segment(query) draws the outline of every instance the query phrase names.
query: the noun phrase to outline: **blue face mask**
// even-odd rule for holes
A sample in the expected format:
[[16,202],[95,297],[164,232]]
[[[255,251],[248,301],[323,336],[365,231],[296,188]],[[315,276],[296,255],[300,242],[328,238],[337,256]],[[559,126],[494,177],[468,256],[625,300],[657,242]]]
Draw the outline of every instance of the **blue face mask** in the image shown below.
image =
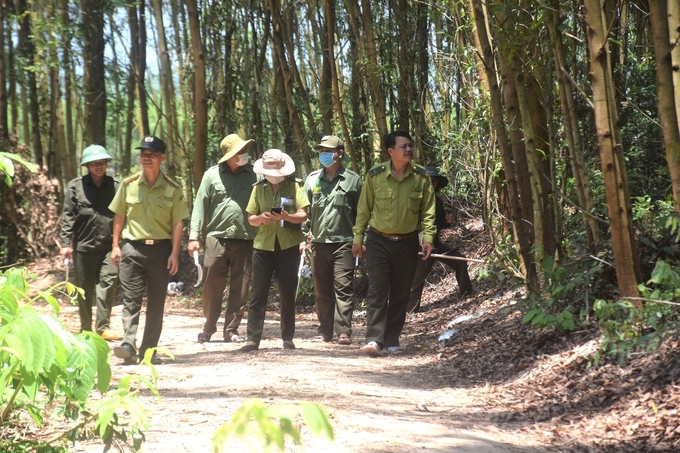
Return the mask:
[[319,160],[321,164],[325,167],[329,167],[333,165],[335,161],[333,157],[335,153],[333,152],[320,152],[319,155]]

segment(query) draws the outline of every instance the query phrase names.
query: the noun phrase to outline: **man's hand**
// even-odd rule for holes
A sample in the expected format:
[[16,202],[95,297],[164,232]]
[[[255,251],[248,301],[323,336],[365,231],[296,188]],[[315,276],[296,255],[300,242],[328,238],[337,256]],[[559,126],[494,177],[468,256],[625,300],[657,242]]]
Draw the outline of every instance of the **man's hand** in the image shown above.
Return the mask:
[[187,248],[189,256],[193,258],[193,254],[195,250],[200,252],[200,242],[196,240],[190,240],[188,244],[188,248]]
[[121,258],[121,252],[120,247],[116,246],[112,248],[111,257],[112,262],[116,267],[120,267],[119,266]]
[[363,259],[366,249],[365,245],[361,244],[354,244],[352,247],[352,254],[354,258],[359,257]]
[[178,261],[178,256],[177,256],[172,253],[168,259],[167,268],[169,271],[171,275],[175,275],[177,273],[179,264]]
[[260,224],[267,225],[271,224],[271,223],[274,219],[272,213],[268,212],[263,212],[263,213],[259,215],[260,220]]
[[431,254],[433,249],[433,245],[430,243],[422,243],[421,246],[421,250],[423,258],[421,259],[426,260],[427,260]]
[[64,248],[60,248],[60,255],[62,260],[67,259],[72,260],[72,248],[70,247],[62,247]]

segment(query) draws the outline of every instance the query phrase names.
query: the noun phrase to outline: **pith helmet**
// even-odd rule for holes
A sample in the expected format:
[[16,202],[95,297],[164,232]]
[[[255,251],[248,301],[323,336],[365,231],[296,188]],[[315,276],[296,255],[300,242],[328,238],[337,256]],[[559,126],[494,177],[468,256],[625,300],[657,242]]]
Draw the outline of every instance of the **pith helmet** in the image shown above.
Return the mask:
[[81,162],[81,166],[83,166],[90,162],[102,160],[112,160],[113,158],[106,152],[105,148],[99,145],[91,145],[83,150]]

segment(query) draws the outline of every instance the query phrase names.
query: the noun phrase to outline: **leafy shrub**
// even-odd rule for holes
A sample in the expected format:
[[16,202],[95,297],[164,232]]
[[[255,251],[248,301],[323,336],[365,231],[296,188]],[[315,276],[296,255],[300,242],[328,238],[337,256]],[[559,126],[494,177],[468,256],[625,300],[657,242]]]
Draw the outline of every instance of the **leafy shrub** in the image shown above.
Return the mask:
[[[36,297],[30,298],[25,269],[12,268],[0,274],[0,424],[17,423],[22,410],[29,414],[38,427],[42,426],[48,403],[57,403],[59,413],[70,419],[83,418],[83,422],[62,437],[74,438],[79,430],[86,433],[88,424],[95,422],[107,450],[115,443],[120,451],[124,443],[136,451],[142,443],[141,430],[148,428],[145,412],[129,385],[135,379],[155,391],[155,384],[140,376],[123,378],[114,395],[103,398],[94,409],[87,404],[92,390],[96,387],[102,395],[108,391],[111,378],[108,345],[100,336],[89,332],[74,335],[67,331],[58,319],[33,307],[37,300],[45,300],[58,316],[60,308],[59,302],[52,294],[60,284],[38,293]],[[58,451],[59,447],[34,442],[12,439],[7,443],[0,438],[0,447],[4,452],[17,451]],[[127,425],[119,422],[117,412],[127,412],[131,417],[130,429],[133,440],[132,444],[127,443]],[[64,286],[69,295],[74,296],[81,290],[66,282]]]

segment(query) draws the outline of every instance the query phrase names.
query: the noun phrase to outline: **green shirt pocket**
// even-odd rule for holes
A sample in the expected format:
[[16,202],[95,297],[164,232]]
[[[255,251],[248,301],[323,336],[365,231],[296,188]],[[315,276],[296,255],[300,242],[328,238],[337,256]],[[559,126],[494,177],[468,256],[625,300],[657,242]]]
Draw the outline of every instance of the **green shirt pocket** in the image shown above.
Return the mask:
[[419,213],[423,195],[422,189],[418,188],[413,188],[409,193],[408,202],[408,206],[412,213]]

